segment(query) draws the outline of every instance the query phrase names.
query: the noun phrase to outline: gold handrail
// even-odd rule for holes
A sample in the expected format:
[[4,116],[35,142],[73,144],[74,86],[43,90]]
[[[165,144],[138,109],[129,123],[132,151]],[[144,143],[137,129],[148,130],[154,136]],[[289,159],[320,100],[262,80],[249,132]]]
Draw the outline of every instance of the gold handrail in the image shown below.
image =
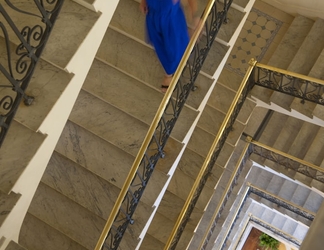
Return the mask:
[[231,187],[233,181],[235,177],[238,170],[239,170],[241,162],[242,162],[247,151],[249,147],[249,142],[247,142],[241,154],[231,175],[230,179],[227,183],[226,187],[218,204],[215,210],[206,230],[205,231],[204,236],[203,236],[198,249],[202,249],[206,239],[210,231],[219,212],[221,208],[224,204],[226,197]]
[[297,208],[302,211],[306,212],[314,216],[315,218],[316,214],[316,213],[313,212],[289,201],[278,196],[271,193],[256,186],[255,186],[252,184],[248,182],[247,185],[248,186],[259,191],[268,195],[269,196],[275,197],[276,199],[281,200],[290,205]]
[[[217,134],[215,139],[200,170],[189,194],[176,222],[165,246],[164,249],[165,250],[169,248],[174,238],[176,233],[179,228],[180,224],[184,217],[191,201],[207,167],[209,162],[210,162],[214,151],[215,151],[217,145],[220,140],[223,133],[238,101],[239,101],[242,92],[256,63],[257,60],[251,59],[249,63],[250,65],[242,81],[242,83],[238,90],[230,107]],[[210,9],[207,10],[210,11]]]
[[[201,21],[198,25],[194,33],[191,38],[182,58],[172,79],[170,85],[167,90],[155,115],[147,133],[132,166],[122,188],[111,212],[109,216],[102,232],[95,247],[95,250],[99,250],[101,249],[115,219],[118,213],[120,207],[134,178],[142,160],[158,125],[164,111],[165,110],[174,90],[183,70],[184,69],[201,31],[202,31],[203,25],[207,18],[207,14],[205,14]],[[212,6],[211,1],[212,3],[216,0],[210,0],[208,4]]]
[[281,69],[274,67],[259,63],[257,63],[256,66],[257,67],[265,69],[272,71],[274,71],[285,75],[289,75],[298,78],[308,81],[317,83],[323,85],[324,85],[324,80],[319,79],[293,72]]
[[251,140],[251,144],[253,144],[260,147],[268,150],[275,153],[299,163],[302,165],[304,165],[320,172],[324,173],[324,169],[317,166],[304,160],[298,158],[288,154],[276,149],[261,143],[254,140]]

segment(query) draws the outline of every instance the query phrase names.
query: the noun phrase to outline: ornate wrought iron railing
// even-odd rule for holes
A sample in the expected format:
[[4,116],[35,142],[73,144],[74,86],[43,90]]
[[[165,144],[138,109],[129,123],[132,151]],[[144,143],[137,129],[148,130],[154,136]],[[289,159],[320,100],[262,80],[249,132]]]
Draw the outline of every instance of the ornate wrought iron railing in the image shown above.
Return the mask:
[[297,97],[302,99],[301,102],[310,101],[319,104],[324,105],[324,81],[322,80],[295,73],[265,65],[258,63],[256,66],[253,77],[254,77],[255,84],[260,86],[284,93],[293,96]]
[[298,247],[301,245],[301,242],[297,239],[291,235],[283,231],[260,219],[254,216],[250,215],[250,222],[253,222],[261,226],[262,227],[267,229],[276,235],[287,240],[291,243]]
[[[128,175],[100,237],[95,248],[96,250],[103,249],[117,249],[129,224],[133,224],[132,217],[158,161],[164,154],[163,150],[168,139],[184,105],[191,91],[194,87],[194,83],[221,26],[226,19],[227,12],[233,0],[225,0],[222,9],[218,9],[215,0],[210,0],[207,5],[196,30],[193,35],[169,87],[159,107],[147,134]],[[196,42],[199,36],[204,31],[204,39],[200,39],[200,42]]]
[[270,193],[255,186],[250,183],[246,184],[250,187],[249,192],[250,195],[252,193],[271,202],[290,211],[294,212],[294,213],[303,217],[311,221],[313,221],[315,217],[315,213],[297,205],[292,203],[289,201],[277,196]]
[[[315,214],[312,212],[306,209],[279,197],[259,188],[255,186],[250,183],[247,183],[244,191],[240,199],[240,201],[237,205],[237,207],[228,225],[229,225],[220,244],[221,248],[219,249],[223,249],[225,246],[225,244],[229,237],[234,227],[240,213],[243,207],[248,196],[252,194],[254,194],[260,197],[260,198],[264,198],[270,201],[275,204],[295,213],[297,215],[299,215],[311,221],[313,221]],[[215,224],[216,226],[217,221],[216,219]],[[201,249],[205,249],[203,248],[198,248]]]
[[321,182],[324,183],[324,169],[321,168],[315,165],[298,158],[285,153],[258,142],[251,140],[251,143],[249,149],[250,154],[254,153],[262,157],[272,161],[278,164],[283,166],[287,169],[290,169],[305,175]]
[[[1,147],[10,125],[15,115],[20,104],[23,99],[26,105],[30,105],[34,98],[26,95],[25,92],[31,80],[34,70],[43,50],[50,35],[56,20],[63,4],[64,0],[37,0],[29,1],[26,5],[29,9],[21,9],[20,5],[11,0],[4,0],[0,5],[0,28],[1,36],[0,43],[2,44],[1,48],[0,69],[0,144]],[[14,12],[18,21],[14,22],[11,17]],[[31,21],[28,23],[24,22],[27,19]]]
[[229,180],[221,198],[216,208],[208,226],[203,237],[198,249],[202,250],[206,248],[209,241],[215,229],[217,222],[219,219],[225,207],[234,187],[237,183],[239,176],[249,157],[248,149],[249,143],[246,143],[246,144],[236,165]]
[[[245,165],[246,161],[253,152],[254,154],[255,147],[258,147],[258,150],[267,150],[269,155],[274,154],[278,154],[282,157],[282,161],[285,162],[290,159],[294,159],[295,164],[300,165],[303,169],[306,167],[310,169],[307,173],[313,170],[320,171],[322,174],[324,171],[317,167],[307,162],[301,160],[279,151],[257,142],[251,139],[253,138],[247,137],[247,143],[243,151],[236,167],[233,172],[231,177],[225,189],[218,205],[213,215],[202,239],[199,249],[205,249],[213,233],[216,226],[217,222],[221,215],[231,192],[235,184],[240,172],[239,169]],[[253,193],[274,203],[299,215],[303,217],[312,221],[315,215],[314,213],[281,198],[267,192],[256,187],[251,184],[248,184],[248,188],[247,195]],[[229,227],[227,232],[226,237],[223,238],[222,245],[225,244],[226,240],[232,229],[232,227]],[[230,225],[234,225],[236,219],[234,217]],[[278,157],[273,157],[276,159]]]

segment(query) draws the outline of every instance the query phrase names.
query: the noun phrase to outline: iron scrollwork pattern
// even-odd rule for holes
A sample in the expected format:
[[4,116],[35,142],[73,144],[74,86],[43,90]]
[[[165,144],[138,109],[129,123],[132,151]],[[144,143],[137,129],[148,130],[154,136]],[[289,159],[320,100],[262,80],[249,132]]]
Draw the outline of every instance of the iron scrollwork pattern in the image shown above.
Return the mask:
[[[183,70],[172,95],[166,107],[148,147],[130,187],[123,201],[122,207],[120,208],[117,216],[114,220],[113,224],[109,231],[104,243],[101,249],[108,249],[110,250],[117,249],[128,226],[134,222],[132,218],[135,211],[136,207],[140,200],[156,165],[159,159],[164,157],[163,150],[170,135],[190,93],[194,88],[194,83],[200,71],[210,49],[222,24],[226,18],[227,11],[232,1],[225,1],[225,7],[221,12],[217,12],[216,2],[214,5],[205,24],[205,33],[204,38],[197,42],[192,51],[190,57]],[[171,249],[175,247],[174,245]]]
[[247,151],[244,155],[243,159],[242,160],[239,164],[239,166],[235,174],[235,176],[230,184],[230,187],[228,191],[225,195],[224,200],[219,202],[222,202],[215,218],[206,238],[204,239],[204,243],[201,250],[207,249],[206,248],[208,243],[216,227],[216,225],[223,211],[232,192],[235,186],[236,185],[242,171],[249,158],[249,152]]
[[316,169],[309,167],[311,166],[306,165],[277,153],[262,147],[258,145],[253,144],[251,148],[251,153],[254,153],[262,157],[272,161],[287,168],[300,173],[324,183],[324,171],[320,171]]
[[299,247],[301,244],[301,242],[292,236],[271,225],[253,216],[251,216],[250,219],[250,221],[255,223],[265,228],[274,233],[274,234],[279,236],[287,240],[295,245]]
[[[23,5],[24,9],[20,7],[19,2],[12,0],[6,0],[0,6],[0,22],[1,42],[0,77],[1,81],[0,86],[1,93],[0,100],[0,146],[1,146],[20,103],[24,97],[26,106],[32,103],[33,97],[27,96],[25,93],[33,74],[34,70],[39,59],[63,4],[64,0],[37,0],[29,1]],[[14,16],[16,17],[14,22],[12,18]]]
[[317,104],[324,105],[324,85],[322,84],[311,81],[282,73],[274,71],[269,69],[263,68],[257,66],[257,70],[255,72],[255,84],[260,86],[284,93],[296,97],[301,98],[303,103],[307,101],[313,102]]
[[258,195],[258,196],[263,198],[282,207],[295,213],[296,214],[301,216],[311,221],[313,221],[315,216],[315,214],[300,207],[296,206],[295,206],[289,202],[288,202],[281,198],[257,188],[252,185],[250,185],[250,193],[252,193]]

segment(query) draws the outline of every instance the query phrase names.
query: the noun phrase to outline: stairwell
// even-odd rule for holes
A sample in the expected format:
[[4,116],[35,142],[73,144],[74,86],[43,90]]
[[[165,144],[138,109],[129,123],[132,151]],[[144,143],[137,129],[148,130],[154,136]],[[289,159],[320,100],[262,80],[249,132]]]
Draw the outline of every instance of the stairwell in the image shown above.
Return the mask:
[[[19,243],[27,249],[93,249],[120,190],[157,108],[163,97],[159,89],[159,82],[164,74],[152,48],[144,42],[144,18],[138,10],[138,2],[129,0],[120,0],[111,22],[105,34],[82,87],[66,124],[57,143],[52,140],[52,144],[56,145],[23,223],[19,237]],[[231,51],[238,25],[246,18],[252,1],[235,1],[229,13],[229,23],[222,28],[197,80],[197,90],[191,94],[165,149],[166,157],[160,160],[134,215],[134,225],[130,225],[119,249],[135,249],[142,239],[139,249],[162,249],[208,151],[241,81],[243,77],[226,70],[221,71],[227,57]],[[176,249],[184,249],[188,245],[212,195],[216,184],[224,187],[233,167],[230,160],[238,159],[236,149],[243,131],[249,134],[254,134],[259,124],[259,118],[265,115],[266,109],[257,107],[253,99],[248,99],[236,122],[199,200]],[[322,156],[323,144],[323,129],[317,124],[309,123],[275,112],[260,138],[261,142],[275,147],[320,166],[323,162]],[[57,31],[64,30],[67,23],[75,23],[75,19],[85,22],[85,33],[91,28],[91,22],[82,19],[86,16],[91,19],[94,25],[100,14],[88,9],[96,4],[91,1],[81,2],[82,6],[67,0],[61,14],[62,26],[57,25]],[[321,184],[295,173],[276,168],[268,162],[264,163],[309,185],[321,188]],[[284,120],[291,120],[290,140],[280,135],[275,143],[278,133],[274,126],[288,129],[290,125],[282,125]],[[167,182],[169,183],[159,207],[154,212],[156,199]],[[155,215],[143,239],[138,238],[153,211]],[[59,59],[47,59],[51,66],[58,64],[60,69],[65,69],[68,59],[59,66]],[[285,51],[291,46],[278,45],[278,49],[274,54],[281,60],[279,48]],[[57,55],[49,45],[48,52],[44,54],[44,58]],[[43,135],[31,132],[33,136],[40,137],[39,145],[45,140]],[[30,159],[34,155],[38,148],[30,148]],[[315,106],[313,113],[319,115],[321,107]],[[84,37],[75,29],[71,36]],[[53,48],[57,43],[56,37],[53,33]],[[253,97],[259,94],[260,90],[253,90]],[[313,68],[314,73],[320,62],[320,58]],[[285,142],[285,147],[279,146],[282,138]],[[260,158],[254,157],[255,162],[263,163]],[[286,37],[282,44],[293,39]],[[174,170],[174,162],[179,162],[178,167]],[[170,181],[170,171],[175,171]],[[77,49],[77,42],[70,46]],[[65,78],[74,77],[68,73]],[[11,160],[0,156],[1,160]],[[27,145],[26,141],[17,143]],[[68,9],[72,5],[77,7]],[[295,137],[298,141],[292,142]]]

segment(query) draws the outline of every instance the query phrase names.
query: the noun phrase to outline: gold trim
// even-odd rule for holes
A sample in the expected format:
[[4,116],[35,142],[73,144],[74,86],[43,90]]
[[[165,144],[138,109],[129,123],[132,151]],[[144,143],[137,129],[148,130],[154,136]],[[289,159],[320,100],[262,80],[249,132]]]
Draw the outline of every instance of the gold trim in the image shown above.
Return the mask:
[[251,140],[251,143],[260,147],[268,150],[275,153],[280,155],[284,157],[300,163],[302,165],[308,166],[309,167],[320,172],[324,173],[324,169],[317,166],[313,164],[298,158],[288,154],[276,149],[261,143],[254,140]]
[[[249,63],[250,65],[235,96],[233,101],[226,115],[220,128],[210,149],[198,175],[194,183],[185,203],[183,207],[171,233],[164,249],[165,250],[169,248],[182,221],[197,188],[210,161],[218,143],[224,131],[236,105],[240,98],[244,88],[249,78],[256,63],[257,63],[255,59],[251,59]],[[224,192],[223,195],[224,197]]]
[[[116,216],[117,216],[120,207],[133,179],[135,176],[146,150],[147,149],[165,109],[170,99],[183,70],[187,62],[203,27],[203,23],[207,20],[208,15],[205,13],[202,19],[192,37],[178,66],[177,70],[172,78],[170,85],[164,96],[151,124],[149,129],[146,135],[142,145],[136,157],[128,175],[121,190],[119,195],[109,216],[102,232],[95,247],[95,250],[100,250],[102,247]],[[207,6],[208,14],[215,0],[210,0]]]
[[324,85],[324,80],[323,80],[316,78],[311,77],[297,73],[281,69],[274,67],[259,63],[258,64],[257,62],[256,67],[263,68],[268,70],[277,72],[281,73],[285,75],[289,75],[297,78],[304,79],[304,80],[317,83],[321,85]]
[[246,143],[238,161],[236,164],[234,171],[233,171],[229,181],[228,181],[227,185],[217,206],[210,221],[206,230],[205,231],[204,236],[203,236],[198,249],[202,249],[202,248],[209,233],[213,225],[217,215],[219,212],[224,202],[228,192],[229,192],[231,185],[234,179],[242,161],[248,149],[250,143]]
[[314,216],[315,218],[316,213],[313,212],[302,207],[287,200],[282,198],[267,191],[253,185],[254,184],[248,183],[247,182],[247,186],[250,186],[251,188],[259,190],[259,191],[264,193],[270,196],[274,197],[279,200],[281,200],[289,204],[294,207],[298,208],[300,210],[308,213]]

